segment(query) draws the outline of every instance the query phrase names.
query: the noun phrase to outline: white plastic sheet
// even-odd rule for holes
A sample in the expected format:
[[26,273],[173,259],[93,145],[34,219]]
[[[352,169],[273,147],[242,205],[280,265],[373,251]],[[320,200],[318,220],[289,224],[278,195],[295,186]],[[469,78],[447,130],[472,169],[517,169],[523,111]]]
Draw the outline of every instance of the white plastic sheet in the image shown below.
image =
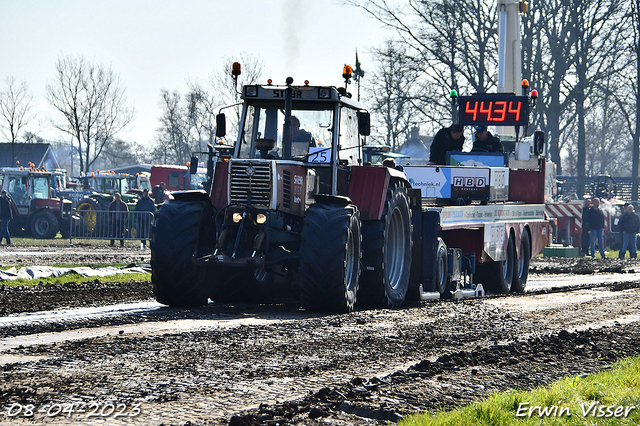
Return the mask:
[[107,267],[94,269],[89,267],[81,267],[65,268],[46,266],[31,266],[18,269],[13,267],[5,271],[0,269],[0,281],[10,281],[20,279],[32,280],[58,276],[75,273],[87,277],[101,277],[110,276],[118,274],[137,273],[149,273],[149,270],[142,267],[131,267],[123,268]]

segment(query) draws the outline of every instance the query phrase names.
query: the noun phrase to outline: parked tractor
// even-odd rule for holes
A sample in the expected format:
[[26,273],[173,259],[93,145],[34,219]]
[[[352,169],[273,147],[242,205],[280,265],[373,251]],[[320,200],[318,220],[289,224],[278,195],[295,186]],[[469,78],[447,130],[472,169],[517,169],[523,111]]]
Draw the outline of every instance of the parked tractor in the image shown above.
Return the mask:
[[7,192],[10,198],[13,211],[13,218],[10,222],[10,232],[18,234],[24,234],[42,239],[52,239],[60,231],[63,237],[68,236],[72,205],[71,201],[53,197],[52,172],[30,168],[16,167],[0,169],[0,187]]
[[136,175],[124,173],[116,173],[109,171],[96,171],[77,178],[83,187],[73,190],[69,189],[60,193],[64,197],[72,200],[82,223],[75,232],[85,235],[107,235],[109,224],[107,211],[115,193],[120,193],[123,201],[127,204],[130,210],[134,209],[142,189],[150,189],[149,178],[147,174],[140,174]]

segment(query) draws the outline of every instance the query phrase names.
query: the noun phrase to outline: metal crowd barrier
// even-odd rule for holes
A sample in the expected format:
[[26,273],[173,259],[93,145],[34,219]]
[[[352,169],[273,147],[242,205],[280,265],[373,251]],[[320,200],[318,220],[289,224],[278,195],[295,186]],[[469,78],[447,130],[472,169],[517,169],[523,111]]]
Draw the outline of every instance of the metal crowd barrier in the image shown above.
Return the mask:
[[127,212],[89,209],[81,210],[74,208],[72,211],[72,219],[70,220],[69,239],[71,245],[72,239],[132,240],[151,240],[151,231],[154,221],[154,214],[150,212],[132,211]]

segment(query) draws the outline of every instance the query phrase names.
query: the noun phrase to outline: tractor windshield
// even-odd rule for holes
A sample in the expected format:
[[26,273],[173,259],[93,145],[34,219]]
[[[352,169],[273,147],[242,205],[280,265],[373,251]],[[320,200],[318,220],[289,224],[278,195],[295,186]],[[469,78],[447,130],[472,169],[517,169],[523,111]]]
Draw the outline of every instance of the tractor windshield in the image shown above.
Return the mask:
[[[320,163],[330,163],[331,159],[333,110],[323,110],[293,109],[291,118],[292,126],[292,159]],[[247,107],[247,112],[239,143],[240,145],[239,158],[260,158],[260,152],[254,145],[255,139],[271,139],[275,145],[268,151],[268,158],[283,158],[283,136],[285,116],[284,109],[276,108],[264,108],[251,105]]]
[[49,198],[50,185],[49,184],[49,177],[32,177],[33,198],[40,199],[44,199]]

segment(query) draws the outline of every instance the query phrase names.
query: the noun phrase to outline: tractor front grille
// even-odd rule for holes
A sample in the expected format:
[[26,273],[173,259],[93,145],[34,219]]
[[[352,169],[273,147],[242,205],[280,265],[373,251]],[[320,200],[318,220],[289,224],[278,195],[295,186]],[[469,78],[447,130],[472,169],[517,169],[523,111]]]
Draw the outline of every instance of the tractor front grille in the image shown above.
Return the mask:
[[232,161],[230,165],[231,169],[230,190],[230,201],[232,205],[247,205],[260,206],[268,208],[271,203],[272,180],[270,162],[258,162],[254,160],[252,161]]

